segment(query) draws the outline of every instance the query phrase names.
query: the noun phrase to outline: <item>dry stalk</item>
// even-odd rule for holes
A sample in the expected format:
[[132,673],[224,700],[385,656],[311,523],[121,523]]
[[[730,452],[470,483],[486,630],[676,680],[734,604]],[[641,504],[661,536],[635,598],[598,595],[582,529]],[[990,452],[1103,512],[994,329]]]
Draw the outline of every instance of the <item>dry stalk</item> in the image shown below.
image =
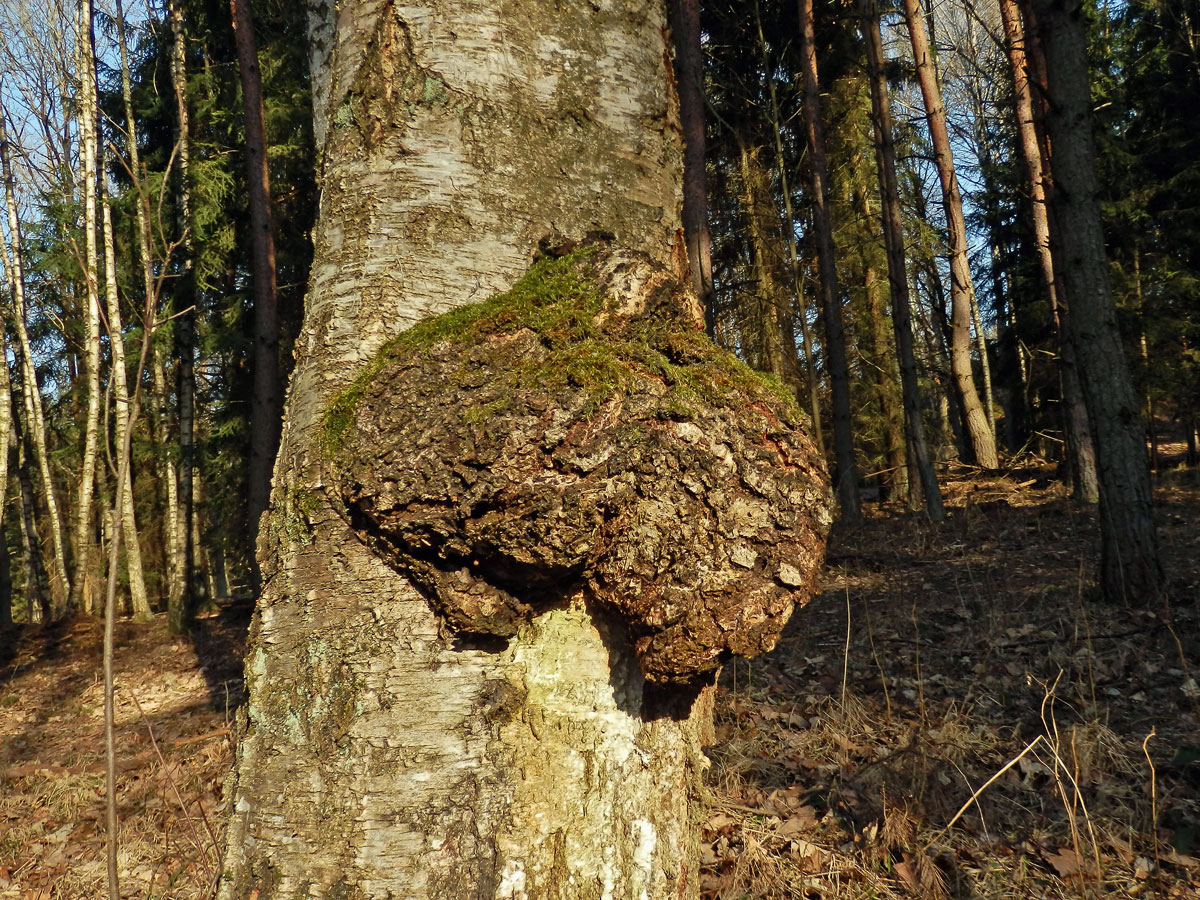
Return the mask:
[[[1073,850],[1081,861],[1084,857],[1079,830],[1077,810],[1081,810],[1091,841],[1092,854],[1095,865],[1095,874],[1098,879],[1103,875],[1098,839],[1081,790],[1077,780],[1069,769],[1060,752],[1062,744],[1054,709],[1056,698],[1055,690],[1063,675],[1061,668],[1053,683],[1048,685],[1042,682],[1044,692],[1040,712],[1041,719],[1048,739],[1047,743],[1054,762],[1052,771],[1056,789],[1064,806],[1068,818]],[[1066,777],[1071,789],[1069,795],[1060,773]]]
[[881,662],[875,645],[870,614],[870,601],[866,600],[864,607],[868,638],[873,660],[879,673],[880,679],[885,701],[885,723],[889,726],[892,722],[892,707],[886,674]]
[[1145,738],[1142,743],[1142,749],[1150,769],[1151,779],[1150,783],[1151,789],[1151,813],[1150,832],[1152,841],[1153,853],[1156,869],[1158,869],[1161,865],[1157,833],[1157,822],[1158,818],[1157,803],[1156,769],[1148,751],[1148,742],[1156,736],[1156,728],[1152,726],[1152,730]]
[[851,603],[849,589],[847,588],[845,592],[846,606],[846,630],[843,660],[843,678],[841,692],[841,704],[844,710],[845,706],[848,678],[848,671],[851,637]]

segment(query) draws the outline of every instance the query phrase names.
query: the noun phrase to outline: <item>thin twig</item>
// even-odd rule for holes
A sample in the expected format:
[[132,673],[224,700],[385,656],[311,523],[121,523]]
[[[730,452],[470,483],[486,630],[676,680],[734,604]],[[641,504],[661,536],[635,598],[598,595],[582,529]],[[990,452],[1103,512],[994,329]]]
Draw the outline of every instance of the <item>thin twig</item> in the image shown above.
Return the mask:
[[[152,725],[134,694],[130,690],[129,695],[145,725],[153,749],[160,763],[163,772],[179,806],[188,829],[191,833],[194,844],[201,855],[201,861],[210,879],[215,875],[208,861],[208,856],[200,837],[196,831],[186,804],[173,777],[169,766],[158,745]],[[203,805],[198,804],[202,821],[214,848],[219,849],[217,840],[204,812]]]

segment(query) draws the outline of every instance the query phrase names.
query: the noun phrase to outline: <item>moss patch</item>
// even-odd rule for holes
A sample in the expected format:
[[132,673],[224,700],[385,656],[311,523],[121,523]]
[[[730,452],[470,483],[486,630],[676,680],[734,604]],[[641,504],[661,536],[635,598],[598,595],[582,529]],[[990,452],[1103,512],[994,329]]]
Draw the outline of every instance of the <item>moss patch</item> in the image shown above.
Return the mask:
[[[343,448],[362,398],[386,366],[448,342],[467,349],[489,338],[526,331],[534,333],[548,351],[535,360],[519,354],[503,372],[492,371],[517,391],[537,386],[552,394],[565,387],[582,394],[593,411],[614,394],[625,393],[647,377],[661,380],[668,388],[659,405],[662,418],[690,419],[693,402],[721,405],[765,404],[791,424],[799,424],[804,418],[790,389],[775,377],[756,372],[682,321],[674,305],[665,303],[661,316],[651,312],[628,319],[616,327],[610,321],[602,328],[597,318],[615,305],[598,286],[589,259],[599,249],[591,245],[561,257],[538,260],[511,289],[477,304],[464,306],[422,322],[385,344],[346,389],[332,399],[322,419],[321,445],[329,456]],[[470,378],[470,354],[464,353],[463,380]],[[482,420],[496,410],[480,408],[475,418]]]

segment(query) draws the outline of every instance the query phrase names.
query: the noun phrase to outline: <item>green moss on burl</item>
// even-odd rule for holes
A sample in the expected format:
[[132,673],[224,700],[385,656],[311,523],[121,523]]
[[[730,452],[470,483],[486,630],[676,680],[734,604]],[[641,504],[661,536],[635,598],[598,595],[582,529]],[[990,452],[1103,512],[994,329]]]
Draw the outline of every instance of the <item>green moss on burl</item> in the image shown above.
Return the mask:
[[[566,387],[581,392],[593,411],[613,395],[629,392],[647,378],[660,380],[669,388],[658,405],[663,418],[690,418],[695,404],[725,405],[765,403],[793,424],[804,419],[791,390],[777,378],[755,372],[731,354],[718,348],[702,333],[689,328],[677,318],[639,317],[604,331],[596,320],[610,302],[588,271],[585,258],[598,250],[590,246],[560,258],[538,260],[510,290],[474,305],[461,307],[422,322],[385,344],[346,389],[331,401],[322,419],[321,442],[326,454],[335,454],[343,447],[362,398],[383,369],[401,356],[425,353],[444,342],[472,347],[491,337],[527,330],[537,335],[547,352],[542,354],[515,353],[510,365],[496,366],[495,377],[506,379],[514,391],[536,388],[553,393]],[[479,408],[479,419],[490,417],[499,409]]]

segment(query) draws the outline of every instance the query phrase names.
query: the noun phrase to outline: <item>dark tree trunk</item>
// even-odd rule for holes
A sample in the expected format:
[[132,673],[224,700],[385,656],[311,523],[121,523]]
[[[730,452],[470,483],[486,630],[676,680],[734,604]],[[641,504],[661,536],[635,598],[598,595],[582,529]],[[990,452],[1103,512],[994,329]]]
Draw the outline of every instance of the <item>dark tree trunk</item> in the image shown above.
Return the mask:
[[1100,514],[1102,541],[1101,586],[1107,597],[1144,604],[1160,598],[1165,577],[1160,563],[1145,442],[1145,430],[1116,319],[1097,197],[1084,13],[1080,0],[1033,0],[1046,59],[1048,114],[1046,123],[1055,176],[1048,199],[1055,216],[1055,268],[1070,299],[1066,316],[1095,438],[1100,489]]
[[[866,46],[874,128],[877,170],[880,185],[882,225],[887,255],[892,318],[900,372],[907,441],[910,455],[915,460],[927,512],[934,521],[943,520],[945,513],[926,438],[917,373],[911,315],[911,300],[908,283],[902,217],[895,163],[895,149],[886,77],[883,68],[884,59],[876,0],[860,0],[861,28]],[[916,489],[917,482],[910,478],[910,490]]]
[[[1030,185],[1034,236],[1038,252],[1039,276],[1051,310],[1059,352],[1058,365],[1068,463],[1074,496],[1077,501],[1090,504],[1098,502],[1099,494],[1094,448],[1072,343],[1067,338],[1060,314],[1062,300],[1055,274],[1051,246],[1051,223],[1046,201],[1047,184],[1051,182],[1050,160],[1043,155],[1047,146],[1044,139],[1038,137],[1045,125],[1034,103],[1027,56],[1039,56],[1035,49],[1030,55],[1026,53],[1025,37],[1015,0],[999,0],[1006,47],[1014,82],[1014,97],[1018,135]],[[1037,107],[1044,105],[1044,82],[1040,87],[1042,97]],[[1039,64],[1035,70],[1042,71],[1044,67]]]
[[[251,441],[248,471],[248,514],[251,542],[256,541],[261,517],[268,507],[273,466],[281,435],[283,408],[283,393],[279,354],[280,341],[276,286],[276,268],[261,80],[253,21],[248,0],[230,0],[242,91],[246,141],[245,149],[251,236],[252,274],[254,294],[253,359],[253,387],[251,395]],[[262,584],[256,560],[253,566],[254,588],[256,594]]]
[[849,367],[831,218],[828,203],[828,172],[820,104],[819,82],[814,34],[812,0],[798,0],[803,86],[803,103],[807,143],[809,147],[813,218],[818,258],[819,285],[826,339],[826,360],[831,382],[835,461],[836,469],[834,480],[842,518],[850,522],[860,521],[861,515],[852,425]]
[[835,467],[834,483],[842,518],[849,522],[857,522],[864,516],[858,497],[858,467],[854,459],[854,438],[850,407],[850,365],[846,359],[846,330],[841,311],[841,291],[838,285],[838,261],[833,244],[833,224],[829,216],[829,177],[821,118],[821,91],[817,76],[817,54],[812,29],[812,0],[799,0],[800,26],[800,52],[804,82],[804,125],[809,147],[809,169],[812,191],[812,228],[816,234],[818,285],[821,291],[821,306],[826,334],[826,359],[833,396],[833,443]]
[[711,246],[707,209],[705,120],[700,12],[698,0],[671,0],[669,7],[675,55],[674,67],[680,107],[680,123],[683,135],[684,151],[682,223],[693,289],[704,308],[706,331],[712,337],[715,327]]

